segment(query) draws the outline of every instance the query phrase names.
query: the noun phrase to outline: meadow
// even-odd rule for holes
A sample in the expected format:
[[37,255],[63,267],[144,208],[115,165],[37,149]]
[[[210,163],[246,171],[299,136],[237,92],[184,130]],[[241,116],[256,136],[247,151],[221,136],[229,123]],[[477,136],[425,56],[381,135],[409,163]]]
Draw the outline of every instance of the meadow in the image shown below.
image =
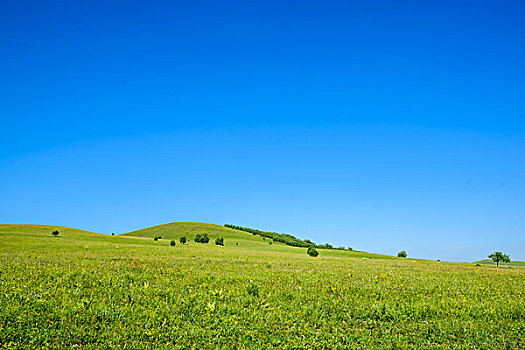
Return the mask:
[[[63,227],[28,225],[0,225],[0,347],[14,349],[41,348],[204,349],[525,349],[525,269],[521,267],[496,267],[488,265],[463,264],[407,259],[360,252],[321,250],[317,258],[308,257],[305,249],[269,242],[261,237],[215,225],[182,223],[154,227],[119,236],[103,235]],[[193,236],[206,231],[211,238],[209,244],[194,243]],[[219,236],[225,237],[225,246],[215,246],[212,241]],[[183,246],[177,239],[185,234],[190,241]],[[61,231],[57,238],[50,235],[54,229]]]

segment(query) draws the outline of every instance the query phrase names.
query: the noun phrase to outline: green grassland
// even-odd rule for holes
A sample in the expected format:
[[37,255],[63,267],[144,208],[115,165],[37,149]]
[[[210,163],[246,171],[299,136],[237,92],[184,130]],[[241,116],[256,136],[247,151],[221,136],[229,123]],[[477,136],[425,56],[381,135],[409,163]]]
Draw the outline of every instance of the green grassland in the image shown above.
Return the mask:
[[[275,243],[271,245],[261,237],[215,225],[192,223],[178,223],[158,226],[117,236],[102,235],[63,227],[36,225],[0,225],[0,347],[8,348],[161,349],[501,349],[523,349],[525,345],[525,268],[498,268],[487,265],[458,264],[398,258],[359,252],[321,250],[318,258],[307,257],[306,249]],[[198,233],[209,233],[210,244],[193,243],[193,236]],[[225,246],[215,246],[212,241],[219,236],[225,237]],[[183,246],[177,240],[185,234],[190,242]],[[57,238],[50,235],[55,228],[61,232]],[[172,238],[178,242],[173,248],[170,244]]]

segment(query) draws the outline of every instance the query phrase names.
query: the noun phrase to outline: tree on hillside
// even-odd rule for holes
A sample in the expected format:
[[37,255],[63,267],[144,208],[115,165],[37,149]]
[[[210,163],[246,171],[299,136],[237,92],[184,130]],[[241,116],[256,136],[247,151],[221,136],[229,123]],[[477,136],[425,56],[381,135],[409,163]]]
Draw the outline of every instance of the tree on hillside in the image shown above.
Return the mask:
[[510,259],[509,255],[504,254],[501,252],[495,252],[491,254],[488,257],[495,262],[496,262],[498,268],[500,262],[507,263],[511,262],[510,261]]
[[407,256],[407,255],[406,251],[402,250],[404,251],[399,252],[397,256],[399,257],[406,258]]
[[56,230],[52,232],[52,235],[56,237],[57,236],[59,235],[59,231],[57,230]]
[[197,234],[194,240],[196,242],[203,243],[207,243],[209,242],[209,238],[207,233],[203,233],[205,234]]
[[215,241],[215,244],[218,245],[224,246],[224,239],[221,237],[217,237]]
[[181,244],[185,244],[187,240],[185,236],[181,236],[179,240]]

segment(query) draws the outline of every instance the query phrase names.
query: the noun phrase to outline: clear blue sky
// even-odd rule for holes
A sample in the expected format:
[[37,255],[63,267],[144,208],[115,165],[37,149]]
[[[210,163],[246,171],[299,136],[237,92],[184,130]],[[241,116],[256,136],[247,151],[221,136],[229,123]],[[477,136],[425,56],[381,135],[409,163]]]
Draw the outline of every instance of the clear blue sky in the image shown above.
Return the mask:
[[403,249],[412,257],[459,261],[475,261],[498,249],[510,254],[513,260],[525,260],[525,4],[521,1],[196,1],[11,1],[0,4],[0,223],[56,224],[106,233],[119,233],[173,221],[228,223],[293,234],[319,242],[392,255]]

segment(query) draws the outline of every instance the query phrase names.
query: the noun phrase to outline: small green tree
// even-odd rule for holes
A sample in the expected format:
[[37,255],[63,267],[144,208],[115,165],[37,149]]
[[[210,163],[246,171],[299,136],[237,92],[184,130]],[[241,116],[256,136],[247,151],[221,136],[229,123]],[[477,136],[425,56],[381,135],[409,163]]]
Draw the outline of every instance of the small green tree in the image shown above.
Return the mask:
[[224,239],[221,237],[217,237],[215,241],[216,246],[217,245],[224,246]]
[[175,246],[176,244],[175,240],[171,240],[170,244],[172,245],[170,246]]
[[406,251],[402,250],[404,251],[399,252],[397,256],[402,258],[406,258],[407,256],[407,255]]
[[308,248],[307,253],[309,255],[313,257],[317,257],[319,254],[317,250],[313,247],[312,246]]
[[194,240],[196,242],[203,243],[207,243],[209,242],[209,238],[207,234],[208,233],[203,233],[205,234],[197,234]]
[[52,232],[52,235],[56,237],[57,236],[59,235],[59,231],[57,230],[56,230]]
[[158,237],[154,237],[154,241],[158,241]]
[[495,252],[491,254],[488,257],[495,262],[496,262],[498,268],[500,262],[507,263],[511,262],[510,261],[510,259],[509,255],[504,254],[501,252]]
[[188,239],[184,236],[181,236],[179,240],[181,244],[185,244],[187,240]]

